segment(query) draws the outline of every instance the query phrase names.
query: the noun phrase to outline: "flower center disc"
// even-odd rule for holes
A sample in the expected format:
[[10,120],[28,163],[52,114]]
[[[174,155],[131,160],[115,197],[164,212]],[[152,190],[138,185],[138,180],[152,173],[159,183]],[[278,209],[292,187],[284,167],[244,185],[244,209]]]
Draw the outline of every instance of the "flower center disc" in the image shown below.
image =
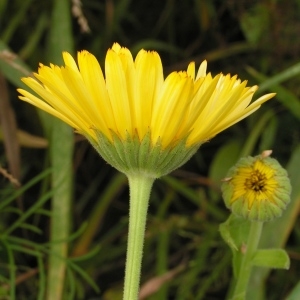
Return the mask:
[[265,186],[266,176],[259,171],[258,170],[254,170],[256,171],[253,171],[250,177],[245,180],[245,188],[253,190],[257,192],[261,192],[265,190]]

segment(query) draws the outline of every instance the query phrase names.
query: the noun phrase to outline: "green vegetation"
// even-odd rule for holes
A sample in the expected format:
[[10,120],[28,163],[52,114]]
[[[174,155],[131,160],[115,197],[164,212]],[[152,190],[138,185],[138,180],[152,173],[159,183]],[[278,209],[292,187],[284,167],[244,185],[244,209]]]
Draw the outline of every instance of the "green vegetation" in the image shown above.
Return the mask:
[[292,185],[291,203],[281,218],[264,225],[260,244],[261,248],[285,248],[290,257],[291,263],[289,270],[270,270],[266,268],[255,268],[250,281],[251,294],[247,300],[300,299],[300,217],[300,133],[300,57],[299,20],[300,0],[231,1],[209,0],[164,1],[92,0],[0,0],[0,135],[1,139],[0,184],[0,300],[24,300],[95,299],[114,300],[121,299],[122,295],[127,239],[129,197],[126,178],[104,162],[88,142],[81,136],[77,135],[66,125],[18,99],[17,87],[25,88],[20,78],[29,75],[38,68],[38,64],[61,63],[61,52],[65,50],[74,54],[78,50],[87,49],[103,63],[107,49],[115,42],[127,47],[135,54],[142,48],[159,51],[166,72],[185,69],[192,59],[199,65],[205,58],[214,76],[218,72],[237,74],[241,79],[260,86],[255,99],[261,93],[276,92],[277,96],[248,118],[223,132],[200,148],[194,157],[177,171],[156,181],[150,200],[141,281],[145,299],[156,300],[177,299],[225,299],[233,284],[232,257],[231,250],[221,238],[218,226],[227,220],[230,214],[222,200],[220,185],[228,170],[240,157],[260,154],[263,150],[272,149],[274,157],[287,169]]

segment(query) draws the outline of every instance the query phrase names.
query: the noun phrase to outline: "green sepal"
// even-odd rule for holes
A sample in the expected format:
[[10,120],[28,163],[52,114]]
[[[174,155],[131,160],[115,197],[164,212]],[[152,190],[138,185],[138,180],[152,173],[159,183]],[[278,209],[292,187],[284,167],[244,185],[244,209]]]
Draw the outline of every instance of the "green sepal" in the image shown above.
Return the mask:
[[129,167],[131,168],[135,168],[136,165],[137,167],[139,160],[139,150],[135,145],[139,144],[139,142],[138,135],[135,135],[131,138],[127,133],[126,143],[124,143],[125,148],[125,152],[128,154],[125,156]]
[[151,146],[151,140],[148,138],[143,138],[140,143],[140,146],[138,154],[138,160],[141,161],[147,161],[149,154]]
[[271,268],[284,269],[289,269],[290,265],[290,259],[286,251],[282,249],[263,249],[261,250],[257,250],[252,260],[252,264],[256,266],[263,267]]
[[147,139],[147,143],[144,144],[149,145],[148,150],[148,154],[144,159],[141,164],[147,169],[151,168],[151,166],[157,166],[160,162],[160,161],[164,159],[165,155],[169,154],[168,153],[168,151],[166,148],[163,154],[161,152],[161,143],[159,139],[155,145],[151,145],[151,143],[150,132],[149,134],[145,136],[143,140]]
[[[98,141],[97,143],[93,140],[88,137],[90,136],[86,136],[89,141],[106,162],[108,162],[113,166],[120,165],[124,164],[124,163],[121,158],[120,158],[116,149],[111,147],[111,142],[103,135],[98,134],[97,137],[98,137]],[[101,144],[101,149],[100,147]]]
[[111,141],[103,134],[95,129],[97,136],[97,141],[88,138],[91,143],[97,151],[107,162],[120,171],[128,175],[131,174],[140,173],[153,178],[158,178],[171,172],[179,167],[187,161],[198,149],[201,144],[190,147],[186,147],[186,138],[179,141],[171,147],[163,148],[159,140],[155,145],[152,145],[151,137],[151,133],[149,132],[140,140],[137,134],[133,136],[127,135],[126,139],[122,140],[116,133],[112,132],[113,141]]
[[186,145],[186,139],[184,139],[179,142],[175,147],[171,149],[164,159],[159,167],[162,172],[166,174],[171,172],[169,172],[170,166],[172,170],[177,169],[176,165],[181,165],[184,163],[192,157],[198,149],[199,147],[200,146],[187,148],[185,145]]

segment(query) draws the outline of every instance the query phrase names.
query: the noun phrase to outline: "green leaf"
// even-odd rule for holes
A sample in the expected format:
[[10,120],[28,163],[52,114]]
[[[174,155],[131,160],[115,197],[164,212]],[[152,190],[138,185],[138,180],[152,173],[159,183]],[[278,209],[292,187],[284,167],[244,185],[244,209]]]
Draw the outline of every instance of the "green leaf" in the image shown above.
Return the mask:
[[252,260],[253,265],[263,267],[272,268],[289,269],[290,264],[290,260],[288,255],[286,251],[282,249],[261,249],[263,250],[258,250]]
[[220,224],[219,230],[222,237],[225,241],[230,247],[233,251],[238,251],[242,245],[246,243],[248,236],[251,223],[243,218],[231,214],[227,220],[224,223]]
[[235,278],[240,267],[241,262],[243,255],[242,250],[247,241],[250,229],[251,222],[235,215],[231,214],[227,220],[219,226],[220,233],[225,242],[228,244],[232,251],[233,257],[233,269]]

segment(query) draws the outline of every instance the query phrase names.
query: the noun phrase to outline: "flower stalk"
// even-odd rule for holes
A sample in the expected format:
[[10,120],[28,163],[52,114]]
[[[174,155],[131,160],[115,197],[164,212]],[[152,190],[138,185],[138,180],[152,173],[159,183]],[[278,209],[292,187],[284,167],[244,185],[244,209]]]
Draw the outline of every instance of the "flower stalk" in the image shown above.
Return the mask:
[[[225,240],[232,249],[234,254],[233,263],[235,278],[235,286],[231,300],[242,300],[246,299],[247,288],[251,274],[252,266],[258,266],[287,269],[289,266],[289,259],[287,254],[281,249],[257,249],[260,239],[264,222],[271,221],[281,216],[283,212],[290,200],[291,186],[286,170],[274,159],[270,157],[272,150],[265,150],[260,155],[253,157],[245,157],[240,159],[235,166],[230,169],[222,185],[223,198],[227,207],[232,211],[232,215],[220,228],[221,234]],[[241,222],[242,218],[250,228],[248,234],[244,233],[236,234],[236,226],[235,221]],[[243,244],[246,239],[247,241],[246,245]]]
[[126,261],[125,278],[123,300],[134,300],[138,299],[139,288],[141,269],[142,258],[146,223],[147,213],[150,194],[154,179],[140,174],[132,174],[128,176],[130,193],[129,229],[128,236],[127,256]]

